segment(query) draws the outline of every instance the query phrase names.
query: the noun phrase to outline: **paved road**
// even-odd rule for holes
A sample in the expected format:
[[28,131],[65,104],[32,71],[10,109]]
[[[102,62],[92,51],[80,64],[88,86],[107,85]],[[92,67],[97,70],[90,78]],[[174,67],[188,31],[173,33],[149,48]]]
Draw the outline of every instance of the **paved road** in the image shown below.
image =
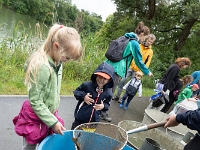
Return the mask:
[[[12,121],[12,120],[19,112],[23,101],[27,99],[27,96],[0,96],[0,115],[1,113],[0,122],[0,150],[19,150],[21,149],[22,141],[22,137],[16,135]],[[111,123],[116,125],[122,120],[132,120],[140,122],[142,122],[143,117],[145,108],[148,106],[148,98],[138,98],[136,97],[130,104],[129,108],[126,111],[118,107],[119,104],[115,101],[111,101],[111,107],[109,111],[109,116],[113,119]],[[63,118],[65,122],[65,126],[67,130],[69,130],[74,119],[73,117],[73,113],[77,102],[74,98],[75,97],[68,96],[64,96],[62,97],[61,98],[61,103],[59,109],[59,116]]]

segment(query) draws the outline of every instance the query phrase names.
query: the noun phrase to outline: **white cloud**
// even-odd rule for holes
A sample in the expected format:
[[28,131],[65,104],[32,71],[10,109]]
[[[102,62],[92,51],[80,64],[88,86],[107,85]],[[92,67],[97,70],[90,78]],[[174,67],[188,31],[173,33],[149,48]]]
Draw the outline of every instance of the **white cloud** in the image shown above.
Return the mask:
[[116,8],[113,2],[109,0],[72,0],[72,4],[77,6],[77,8],[81,10],[82,9],[83,9],[90,12],[91,13],[95,13],[99,15],[101,15],[101,16],[103,20],[104,21],[105,21],[107,17],[111,14],[113,14],[116,10]]

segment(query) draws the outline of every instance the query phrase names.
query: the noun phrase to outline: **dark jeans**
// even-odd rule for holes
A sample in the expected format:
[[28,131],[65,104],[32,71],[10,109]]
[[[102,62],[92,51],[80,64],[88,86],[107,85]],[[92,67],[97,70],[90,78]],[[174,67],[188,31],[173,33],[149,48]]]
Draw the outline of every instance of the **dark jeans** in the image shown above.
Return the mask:
[[[183,86],[183,83],[180,81],[178,81],[174,88],[171,90],[170,89],[169,98],[169,102],[166,102],[166,103],[162,109],[161,108],[161,112],[162,112],[166,113],[170,108],[175,101],[177,100],[179,92],[180,92]],[[174,98],[174,93],[177,89],[178,91],[178,92]]]
[[121,77],[117,74],[115,72],[114,77],[113,83],[114,81],[112,91],[114,95],[114,93],[115,91],[117,86],[118,86],[119,83],[121,79]]
[[127,92],[125,92],[122,98],[122,100],[126,100],[126,98],[128,103],[132,100],[134,96],[129,95]]

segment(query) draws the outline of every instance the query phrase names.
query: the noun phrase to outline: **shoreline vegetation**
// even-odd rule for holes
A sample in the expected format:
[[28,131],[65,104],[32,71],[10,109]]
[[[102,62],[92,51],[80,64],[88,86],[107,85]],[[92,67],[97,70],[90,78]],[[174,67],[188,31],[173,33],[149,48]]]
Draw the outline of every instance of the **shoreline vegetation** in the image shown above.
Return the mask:
[[[39,41],[41,42],[44,38],[41,37],[40,28],[38,28],[37,32],[32,34],[26,32],[26,30],[21,30],[23,27],[23,23],[19,21],[16,25],[13,31],[13,37],[8,37],[3,40],[0,44],[0,55],[2,59],[0,61],[1,72],[0,73],[0,79],[2,82],[0,86],[0,95],[27,95],[28,93],[24,84],[24,64],[25,62],[32,52],[34,52],[41,44],[38,44]],[[84,51],[83,57],[79,60],[75,62],[71,61],[63,65],[63,78],[61,91],[61,95],[73,95],[73,91],[84,81],[90,80],[91,74],[100,63],[105,60],[104,54],[106,49],[99,46],[95,44],[94,40],[94,34],[91,34],[86,37],[82,38],[82,44]],[[153,89],[145,88],[144,86],[143,91],[143,96],[149,96],[153,94]],[[38,37],[38,42],[32,42],[33,36]],[[35,45],[32,43],[37,43]]]

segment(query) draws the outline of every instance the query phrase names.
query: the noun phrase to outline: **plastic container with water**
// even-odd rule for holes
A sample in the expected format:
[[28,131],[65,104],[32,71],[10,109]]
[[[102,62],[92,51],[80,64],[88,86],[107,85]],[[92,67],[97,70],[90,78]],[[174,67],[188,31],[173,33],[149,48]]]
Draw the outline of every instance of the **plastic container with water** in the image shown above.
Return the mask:
[[[76,148],[74,142],[72,141],[73,135],[73,130],[66,130],[68,131],[64,131],[64,135],[63,136],[58,134],[53,134],[45,138],[40,144],[38,148],[38,150],[76,150]],[[121,150],[133,150],[135,149],[127,145],[125,145],[125,147]],[[87,144],[91,144],[93,143],[89,143]],[[89,150],[88,148],[87,150]],[[104,150],[103,148],[102,150]]]

